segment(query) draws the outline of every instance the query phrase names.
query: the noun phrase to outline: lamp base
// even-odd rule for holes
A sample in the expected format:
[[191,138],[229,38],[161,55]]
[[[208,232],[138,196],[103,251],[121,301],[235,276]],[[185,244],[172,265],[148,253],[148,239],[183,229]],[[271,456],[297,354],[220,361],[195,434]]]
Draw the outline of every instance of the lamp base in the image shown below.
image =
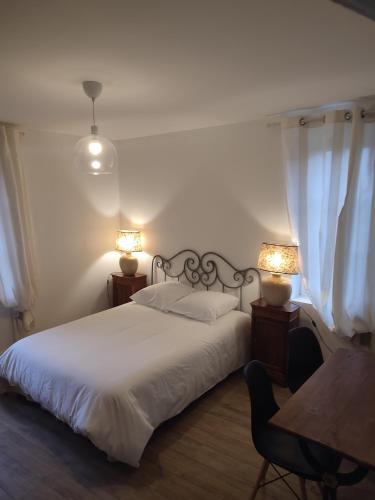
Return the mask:
[[289,281],[285,279],[279,274],[271,274],[270,276],[262,280],[262,291],[263,297],[267,304],[273,306],[278,306],[280,307],[284,305],[289,301],[292,291],[292,287]]
[[122,254],[119,260],[119,264],[122,271],[124,275],[129,276],[131,276],[135,275],[138,268],[138,259],[135,257],[130,253],[125,253],[123,254]]

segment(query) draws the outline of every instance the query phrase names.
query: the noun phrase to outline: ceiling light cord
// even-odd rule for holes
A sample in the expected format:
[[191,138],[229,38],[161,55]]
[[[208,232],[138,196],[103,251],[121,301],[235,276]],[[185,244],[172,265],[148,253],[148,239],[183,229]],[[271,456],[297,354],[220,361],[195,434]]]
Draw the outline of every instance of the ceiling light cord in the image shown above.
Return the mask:
[[95,98],[92,98],[92,113],[93,125],[96,126],[95,119]]
[[95,97],[91,97],[92,103],[92,120],[93,122],[91,126],[91,134],[93,135],[97,135],[98,133],[98,128],[96,124],[95,115]]

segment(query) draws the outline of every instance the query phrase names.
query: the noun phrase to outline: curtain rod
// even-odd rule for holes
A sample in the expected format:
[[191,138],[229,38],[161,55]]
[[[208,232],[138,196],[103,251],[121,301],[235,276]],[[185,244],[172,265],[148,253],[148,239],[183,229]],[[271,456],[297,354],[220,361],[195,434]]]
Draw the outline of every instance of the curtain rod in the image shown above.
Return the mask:
[[375,111],[368,111],[362,110],[361,115],[362,118],[366,118],[373,119],[375,118]]
[[[305,117],[301,117],[298,122],[300,126],[304,126],[308,124],[316,122],[320,122],[324,123],[326,118],[326,115],[324,115],[319,117],[313,118],[309,120],[304,118]],[[375,111],[367,111],[363,109],[362,108],[360,115],[362,119],[366,119],[371,120],[375,119]],[[344,114],[344,120],[347,121],[351,121],[352,119],[353,113],[350,111],[346,111]]]
[[[284,117],[292,119],[295,118],[298,122],[299,126],[304,126],[309,124],[318,123],[325,123],[326,113],[322,115],[313,117],[309,119],[305,116],[301,116],[298,120],[298,116],[292,117]],[[375,121],[375,111],[367,111],[363,109],[361,111],[361,118],[366,119],[370,121]],[[282,116],[278,115],[280,116],[274,121],[266,123],[268,127],[280,126],[282,120]],[[352,121],[352,112],[347,110],[344,114],[344,121]]]

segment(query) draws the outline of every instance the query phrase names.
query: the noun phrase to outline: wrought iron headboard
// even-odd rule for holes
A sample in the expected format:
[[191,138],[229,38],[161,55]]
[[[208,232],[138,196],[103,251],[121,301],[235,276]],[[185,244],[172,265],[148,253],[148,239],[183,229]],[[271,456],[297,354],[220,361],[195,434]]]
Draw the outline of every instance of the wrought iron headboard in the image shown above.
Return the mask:
[[[196,251],[188,249],[179,252],[168,259],[158,254],[153,257],[151,269],[151,284],[154,284],[155,276],[158,268],[164,273],[164,281],[166,281],[167,277],[174,278],[180,281],[181,277],[193,286],[201,284],[208,290],[216,284],[221,285],[222,291],[239,289],[240,309],[242,309],[243,291],[242,289],[253,282],[255,277],[258,279],[259,291],[260,296],[260,273],[257,268],[250,267],[242,270],[234,267],[226,258],[215,252],[206,252],[200,256]],[[225,267],[227,271],[226,276],[221,268]],[[177,264],[180,257],[181,261],[177,266]]]

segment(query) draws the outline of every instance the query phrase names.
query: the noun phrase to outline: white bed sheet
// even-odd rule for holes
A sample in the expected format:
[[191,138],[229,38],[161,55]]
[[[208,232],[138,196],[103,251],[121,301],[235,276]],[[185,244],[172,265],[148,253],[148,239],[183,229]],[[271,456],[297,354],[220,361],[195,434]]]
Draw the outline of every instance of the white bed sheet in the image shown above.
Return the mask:
[[137,467],[143,451],[155,428],[163,422],[179,413],[190,403],[246,362],[249,352],[250,330],[250,316],[240,311],[232,311],[210,325],[170,313],[166,313],[141,305],[130,303],[53,328],[18,341],[0,357],[0,376],[70,426],[74,431],[84,435],[111,457]]

